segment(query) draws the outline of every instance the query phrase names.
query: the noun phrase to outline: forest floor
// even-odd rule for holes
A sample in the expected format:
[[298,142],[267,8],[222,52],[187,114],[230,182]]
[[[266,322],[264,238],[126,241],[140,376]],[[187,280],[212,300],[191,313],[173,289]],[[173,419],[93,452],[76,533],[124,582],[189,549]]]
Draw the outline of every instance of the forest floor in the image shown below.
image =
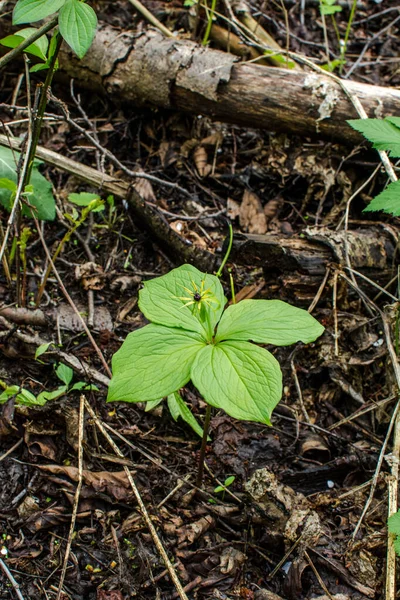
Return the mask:
[[[135,178],[135,188],[145,201],[158,208],[170,227],[195,246],[221,256],[230,221],[237,239],[248,233],[303,240],[319,227],[329,242],[329,233],[349,229],[356,235],[365,232],[380,249],[379,261],[362,270],[363,278],[344,270],[339,260],[326,261],[325,267],[312,272],[274,262],[228,260],[238,298],[282,299],[311,312],[327,329],[315,343],[271,350],[284,371],[284,395],[272,417],[272,427],[234,420],[222,412],[213,411],[203,490],[194,488],[201,439],[183,420],[174,421],[164,402],[151,412],[142,404],[106,404],[107,389],[101,382],[106,370],[52,272],[41,301],[42,321],[36,319],[35,300],[48,261],[33,221],[22,222],[30,231],[23,285],[26,311],[17,309],[15,263],[11,268],[11,282],[3,271],[0,280],[0,380],[18,390],[0,406],[0,526],[1,538],[0,600],[55,600],[67,551],[68,561],[60,598],[75,600],[171,599],[179,596],[139,509],[124,467],[129,467],[152,522],[190,599],[309,600],[379,599],[385,597],[388,496],[391,479],[392,430],[397,428],[398,394],[382,314],[389,325],[396,320],[398,219],[361,211],[387,182],[378,157],[364,146],[346,148],[332,143],[213,122],[208,118],[126,106],[55,81],[40,145],[116,177],[125,177],[81,131],[82,127],[131,170],[139,169],[178,187]],[[92,192],[107,201],[105,211],[91,214],[68,241],[56,261],[57,272],[77,309],[89,321],[91,334],[108,365],[129,332],[147,323],[136,302],[143,281],[162,275],[178,265],[131,216],[129,205],[82,184],[78,179],[43,164],[41,171],[52,183],[57,204],[57,219],[41,222],[44,240],[52,254],[68,229],[69,193]],[[362,82],[391,87],[400,86],[399,8],[390,2],[358,1],[342,75]],[[326,38],[331,61],[338,58],[339,49],[332,17],[325,16],[325,32],[317,1],[295,2],[254,0],[251,13],[282,47],[309,56],[319,64],[326,64]],[[13,63],[0,73],[0,120],[15,136],[26,132],[27,91],[22,63]],[[59,364],[75,365],[72,384],[82,380],[98,388],[83,391],[93,415],[80,403],[81,390],[71,390],[37,408],[18,404],[17,394],[22,388],[34,395],[61,387]],[[117,28],[146,27],[127,1],[92,3],[101,21]],[[186,33],[190,9],[180,1],[147,0],[146,5],[168,28]],[[204,421],[205,404],[190,384],[181,393],[200,425]],[[352,5],[343,1],[334,17],[343,37]],[[35,360],[36,347],[53,341],[47,352]],[[349,205],[349,198],[375,172],[369,183]],[[78,470],[80,437],[84,438],[81,476]],[[226,269],[221,282],[230,297],[229,275]],[[60,103],[80,129],[65,122]],[[119,456],[104,434],[110,436],[123,455]],[[69,527],[75,509],[77,513],[73,535]],[[225,491],[217,490],[229,477],[231,482]],[[9,215],[2,210],[3,232]],[[39,75],[32,75],[33,90]]]

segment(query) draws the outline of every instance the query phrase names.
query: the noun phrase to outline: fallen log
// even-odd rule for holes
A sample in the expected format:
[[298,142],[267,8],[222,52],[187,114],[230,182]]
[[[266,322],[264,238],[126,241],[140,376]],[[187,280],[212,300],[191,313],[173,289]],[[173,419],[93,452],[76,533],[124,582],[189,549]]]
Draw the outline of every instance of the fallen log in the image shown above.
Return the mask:
[[382,225],[371,226],[349,231],[333,231],[323,228],[308,228],[300,236],[296,235],[289,237],[277,234],[256,235],[252,234],[235,234],[231,255],[231,260],[237,264],[262,267],[266,274],[267,294],[274,297],[278,291],[281,298],[307,304],[311,302],[317,292],[327,270],[330,267],[342,270],[349,276],[349,267],[362,276],[357,280],[362,289],[372,289],[365,277],[384,287],[393,277],[397,268],[398,259],[396,255],[397,239],[396,232]]
[[[265,128],[270,131],[317,137],[348,144],[358,144],[363,138],[346,124],[346,119],[359,118],[353,105],[337,82],[319,73],[241,63],[232,54],[206,48],[187,40],[166,38],[158,31],[149,30],[138,36],[131,32],[122,33],[105,27],[99,30],[88,54],[80,61],[64,44],[60,61],[62,70],[78,83],[136,106],[153,106],[209,116],[217,120],[254,128]],[[400,113],[400,90],[348,81],[346,85],[350,93],[355,94],[370,117]]]
[[[352,145],[362,142],[362,136],[347,125],[345,120],[359,117],[352,103],[339,84],[328,76],[312,71],[278,68],[240,62],[238,57],[223,51],[206,48],[188,40],[164,37],[159,31],[150,29],[140,34],[136,32],[123,32],[104,26],[98,30],[92,46],[86,56],[81,61],[63,43],[60,59],[60,72],[74,79],[76,83],[100,94],[106,94],[120,102],[141,106],[151,106],[210,116],[214,119],[254,128],[263,128],[275,132],[286,132],[302,136],[315,137]],[[377,117],[400,114],[400,90],[370,85],[352,81],[345,81],[349,93],[357,96],[369,117]],[[3,18],[0,22],[0,37],[8,35],[11,29],[10,22]],[[6,50],[0,47],[0,53]]]

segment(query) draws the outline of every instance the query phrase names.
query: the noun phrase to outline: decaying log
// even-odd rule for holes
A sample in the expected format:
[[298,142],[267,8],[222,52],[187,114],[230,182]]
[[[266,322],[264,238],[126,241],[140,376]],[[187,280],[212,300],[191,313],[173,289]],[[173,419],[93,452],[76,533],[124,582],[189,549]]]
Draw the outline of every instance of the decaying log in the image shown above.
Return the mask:
[[[305,230],[301,237],[296,235],[291,237],[275,234],[258,235],[250,234],[236,234],[234,238],[231,259],[238,264],[262,267],[267,274],[267,286],[273,296],[276,285],[276,276],[272,285],[268,287],[268,272],[278,275],[281,297],[307,303],[313,299],[329,266],[346,269],[349,267],[381,285],[386,285],[394,275],[393,268],[396,262],[396,248],[397,244],[396,233],[382,227],[372,226],[348,231],[332,231],[322,228],[310,228]],[[365,287],[365,280],[359,280],[361,287]],[[346,254],[350,257],[348,263]]]
[[[61,72],[74,79],[76,83],[100,94],[107,94],[119,102],[130,103],[136,106],[151,106],[207,115],[217,120],[254,128],[263,128],[275,132],[286,132],[303,136],[316,137],[353,145],[361,142],[363,138],[346,124],[346,120],[359,117],[340,85],[329,77],[312,71],[271,67],[241,62],[235,55],[204,47],[185,39],[165,38],[159,31],[150,29],[141,33],[120,31],[104,26],[98,30],[92,46],[86,56],[80,61],[64,43],[60,59]],[[347,81],[346,86],[349,92],[357,96],[370,118],[400,114],[400,90]],[[10,22],[4,19],[0,21],[0,38],[10,33]]]
[[[360,143],[362,137],[345,123],[347,119],[358,117],[353,105],[337,83],[330,78],[316,73],[242,63],[233,55],[200,46],[191,41],[165,38],[157,31],[150,30],[140,35],[129,32],[122,33],[105,27],[98,31],[92,48],[80,62],[64,44],[60,62],[62,69],[78,83],[137,106],[153,106],[206,115],[221,121],[234,123],[248,127],[259,127],[278,132],[283,131],[305,136],[315,136],[348,144]],[[345,86],[358,97],[370,117],[400,113],[400,90],[348,81]]]

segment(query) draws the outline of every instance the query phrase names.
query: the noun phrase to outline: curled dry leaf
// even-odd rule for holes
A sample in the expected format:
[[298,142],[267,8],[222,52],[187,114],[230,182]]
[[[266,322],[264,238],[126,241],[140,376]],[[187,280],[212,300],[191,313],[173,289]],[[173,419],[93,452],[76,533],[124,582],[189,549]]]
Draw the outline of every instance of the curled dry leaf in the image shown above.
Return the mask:
[[232,547],[229,547],[224,549],[221,555],[220,568],[221,572],[225,574],[235,574],[238,569],[242,566],[247,559],[246,555],[240,551]]
[[215,526],[215,521],[213,517],[206,515],[197,521],[181,528],[176,531],[178,535],[178,546],[193,544],[192,543],[201,536],[209,529]]
[[156,197],[151,182],[147,179],[137,177],[134,186],[135,191],[142,197],[145,202],[156,202]]
[[212,167],[208,162],[208,156],[206,151],[203,146],[198,146],[193,153],[193,157],[196,167],[198,173],[200,177],[205,177],[211,173]]
[[267,220],[260,200],[257,195],[252,192],[245,190],[240,208],[239,217],[240,227],[246,232],[257,234],[265,234],[267,230]]

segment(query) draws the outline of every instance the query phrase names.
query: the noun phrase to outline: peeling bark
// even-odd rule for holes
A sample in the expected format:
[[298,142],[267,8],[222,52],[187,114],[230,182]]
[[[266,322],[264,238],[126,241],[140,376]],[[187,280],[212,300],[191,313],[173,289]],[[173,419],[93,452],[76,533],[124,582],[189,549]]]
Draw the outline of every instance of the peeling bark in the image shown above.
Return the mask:
[[[227,53],[202,47],[190,41],[167,38],[157,31],[151,30],[139,35],[129,32],[121,33],[106,27],[99,31],[92,47],[83,60],[79,61],[64,44],[60,62],[62,70],[80,84],[115,97],[119,100],[139,106],[154,106],[210,116],[221,121],[232,122],[243,126],[265,128],[271,131],[282,131],[307,136],[316,136],[349,144],[359,143],[362,137],[345,123],[347,119],[358,117],[353,106],[338,84],[327,76],[314,73],[237,62],[239,58]],[[369,116],[379,116],[400,113],[400,90],[351,82],[346,82],[348,89],[357,95]]]

